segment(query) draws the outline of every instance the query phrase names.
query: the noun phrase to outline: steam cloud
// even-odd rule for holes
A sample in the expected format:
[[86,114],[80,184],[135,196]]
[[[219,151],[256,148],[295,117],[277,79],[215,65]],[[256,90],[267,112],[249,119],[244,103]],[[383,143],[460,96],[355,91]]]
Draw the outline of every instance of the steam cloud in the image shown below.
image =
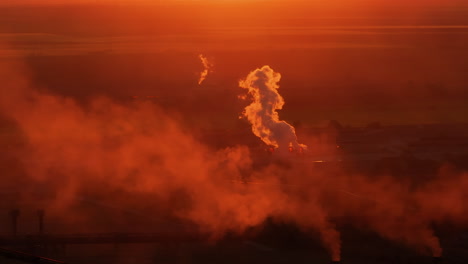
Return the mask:
[[[14,176],[22,179],[18,188],[25,193],[24,199],[35,199],[26,195],[40,186],[53,194],[54,200],[48,209],[49,216],[62,217],[61,221],[70,221],[74,226],[82,226],[84,233],[93,227],[100,231],[118,220],[113,217],[100,226],[94,222],[105,217],[102,213],[83,212],[77,213],[76,198],[90,193],[101,198],[102,202],[120,207],[146,210],[148,217],[167,215],[193,222],[204,232],[220,238],[226,231],[244,232],[249,227],[260,225],[269,217],[278,222],[294,223],[307,233],[318,232],[322,241],[334,260],[340,260],[341,244],[338,222],[350,224],[358,228],[370,229],[385,238],[403,243],[422,252],[438,256],[442,254],[442,248],[432,228],[434,224],[450,223],[465,228],[468,222],[468,174],[442,168],[436,178],[423,182],[416,179],[404,180],[378,175],[365,175],[337,168],[333,172],[319,171],[309,164],[297,164],[291,168],[283,168],[272,164],[261,169],[254,169],[248,147],[241,146],[214,151],[194,138],[181,123],[170,116],[152,102],[137,103],[127,105],[104,98],[93,98],[87,105],[80,105],[72,99],[46,92],[39,92],[26,76],[25,70],[17,65],[0,65],[0,81],[4,88],[0,103],[0,112],[15,122],[25,142],[15,148],[15,152],[24,172]],[[277,111],[285,103],[277,91],[280,74],[265,66],[252,72],[240,83],[255,100],[245,110],[244,116],[252,123],[252,131],[266,143],[283,149],[291,144],[295,147],[304,147],[295,140],[294,128],[279,119]],[[232,181],[243,177],[247,173],[253,183],[237,184]],[[5,180],[0,185],[2,189],[11,188]]]
[[202,83],[206,78],[209,72],[211,72],[212,63],[210,63],[207,57],[206,57],[202,54],[200,54],[199,57],[203,65],[204,69],[200,74],[200,77],[198,83],[200,86]]
[[242,114],[251,123],[253,133],[268,145],[276,147],[281,151],[286,151],[290,146],[296,150],[305,149],[306,146],[298,143],[294,127],[286,122],[279,119],[279,115],[277,110],[281,110],[285,102],[283,98],[278,92],[279,87],[278,83],[281,77],[280,73],[274,72],[268,65],[250,72],[246,78],[239,83],[240,87],[246,89],[253,100],[251,104],[247,106]]

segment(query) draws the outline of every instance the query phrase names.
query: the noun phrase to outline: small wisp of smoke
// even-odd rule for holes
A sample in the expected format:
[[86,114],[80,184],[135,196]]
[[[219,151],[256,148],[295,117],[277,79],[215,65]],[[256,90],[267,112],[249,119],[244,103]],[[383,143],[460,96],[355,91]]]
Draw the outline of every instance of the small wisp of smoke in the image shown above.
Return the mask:
[[200,86],[202,83],[206,78],[208,74],[208,73],[212,72],[212,68],[213,64],[208,60],[209,59],[202,54],[199,54],[199,58],[201,61],[203,65],[204,69],[200,74],[200,75],[198,83]]
[[283,98],[278,92],[279,87],[278,83],[282,76],[268,66],[263,67],[250,72],[247,77],[239,82],[239,86],[247,90],[248,94],[252,99],[252,103],[245,108],[242,114],[251,124],[253,133],[268,145],[273,146],[282,152],[293,150],[300,151],[307,149],[305,145],[298,143],[294,127],[284,121],[279,119],[279,115],[277,110],[281,110],[285,102]]

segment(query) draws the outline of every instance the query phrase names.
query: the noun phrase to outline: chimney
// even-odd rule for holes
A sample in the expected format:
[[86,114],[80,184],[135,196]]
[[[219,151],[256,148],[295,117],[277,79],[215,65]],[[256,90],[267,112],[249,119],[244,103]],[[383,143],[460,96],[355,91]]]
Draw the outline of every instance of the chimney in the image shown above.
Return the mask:
[[10,215],[12,220],[12,227],[13,235],[16,236],[17,234],[17,224],[18,218],[20,214],[20,213],[19,209],[13,209],[10,211]]
[[44,219],[45,211],[42,209],[41,209],[37,211],[39,223],[39,234],[43,235],[44,233]]
[[338,261],[334,260],[329,263],[331,264],[341,264],[341,261]]
[[439,264],[443,263],[443,261],[442,257],[433,257],[433,263],[435,264]]

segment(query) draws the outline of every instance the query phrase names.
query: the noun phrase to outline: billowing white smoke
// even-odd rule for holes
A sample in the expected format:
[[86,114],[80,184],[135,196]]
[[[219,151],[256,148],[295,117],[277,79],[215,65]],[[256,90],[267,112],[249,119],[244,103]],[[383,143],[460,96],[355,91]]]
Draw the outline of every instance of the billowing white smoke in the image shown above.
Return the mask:
[[247,90],[253,101],[247,106],[242,114],[252,125],[252,132],[268,145],[276,147],[279,151],[283,152],[287,151],[290,147],[297,151],[303,150],[307,147],[302,144],[298,143],[294,127],[284,121],[280,120],[277,110],[281,110],[284,104],[284,100],[278,92],[279,87],[278,83],[281,77],[280,73],[274,72],[268,65],[250,72],[246,78],[240,81],[239,86]]

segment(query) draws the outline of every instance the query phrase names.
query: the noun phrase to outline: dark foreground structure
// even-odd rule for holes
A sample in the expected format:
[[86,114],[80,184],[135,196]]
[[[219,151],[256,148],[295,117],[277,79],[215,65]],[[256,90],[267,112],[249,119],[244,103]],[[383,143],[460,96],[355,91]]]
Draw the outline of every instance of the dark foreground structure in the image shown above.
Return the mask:
[[27,263],[49,264],[65,264],[65,262],[52,259],[34,255],[23,252],[18,251],[5,248],[0,248],[0,256],[6,259],[11,259]]

